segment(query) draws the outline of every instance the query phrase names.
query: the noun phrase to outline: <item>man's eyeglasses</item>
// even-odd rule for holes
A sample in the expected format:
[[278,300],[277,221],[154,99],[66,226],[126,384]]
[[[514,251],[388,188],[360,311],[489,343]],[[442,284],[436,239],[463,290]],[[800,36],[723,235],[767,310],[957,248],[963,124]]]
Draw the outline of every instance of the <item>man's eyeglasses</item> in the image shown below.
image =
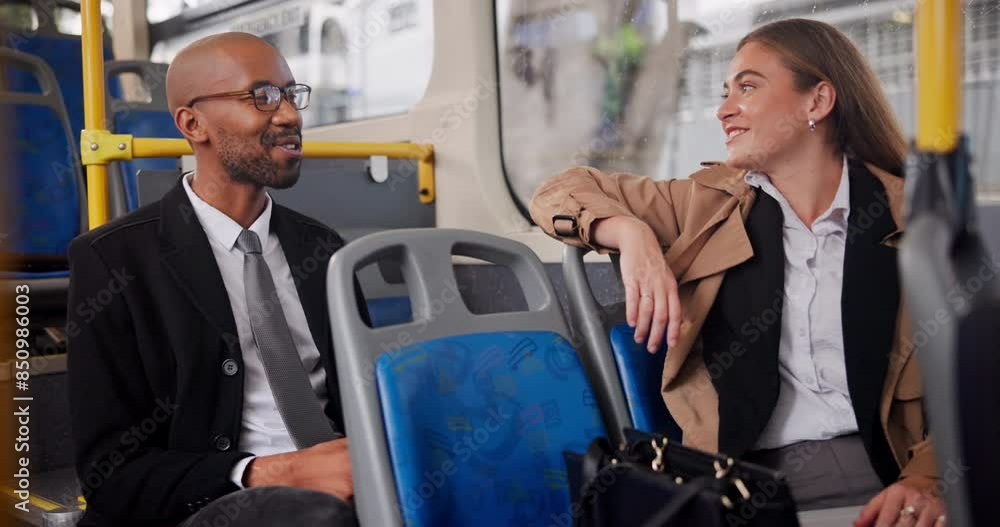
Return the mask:
[[304,84],[294,84],[283,88],[272,85],[260,86],[250,90],[244,90],[205,95],[194,98],[186,105],[190,107],[198,102],[211,99],[235,97],[251,97],[257,110],[265,112],[273,112],[278,110],[282,100],[286,100],[298,110],[302,110],[308,107],[312,87]]

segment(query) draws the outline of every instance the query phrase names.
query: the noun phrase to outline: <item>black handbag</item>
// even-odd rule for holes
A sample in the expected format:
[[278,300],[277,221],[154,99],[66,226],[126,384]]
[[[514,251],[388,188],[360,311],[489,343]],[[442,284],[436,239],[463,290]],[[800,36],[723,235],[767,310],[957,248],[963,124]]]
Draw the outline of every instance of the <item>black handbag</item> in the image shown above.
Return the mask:
[[707,453],[671,442],[667,438],[627,429],[625,442],[616,450],[606,438],[595,439],[585,454],[564,452],[572,503],[570,514],[574,525],[581,527],[616,525],[659,527],[719,526],[774,527],[798,526],[797,511],[783,474],[754,464],[736,461],[723,455]]

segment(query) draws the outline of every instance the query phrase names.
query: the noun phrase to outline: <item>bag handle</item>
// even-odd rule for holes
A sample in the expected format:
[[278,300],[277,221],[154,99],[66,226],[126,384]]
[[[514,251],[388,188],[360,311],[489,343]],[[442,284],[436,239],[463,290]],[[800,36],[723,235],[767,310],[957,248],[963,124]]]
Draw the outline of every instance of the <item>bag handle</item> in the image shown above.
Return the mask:
[[680,489],[671,501],[663,508],[643,523],[643,527],[660,527],[666,525],[672,520],[704,490],[710,486],[713,480],[709,477],[699,477],[683,485],[680,485]]
[[606,457],[614,454],[609,439],[600,437],[593,440],[583,458],[581,472],[581,480],[583,483],[583,491],[596,479]]

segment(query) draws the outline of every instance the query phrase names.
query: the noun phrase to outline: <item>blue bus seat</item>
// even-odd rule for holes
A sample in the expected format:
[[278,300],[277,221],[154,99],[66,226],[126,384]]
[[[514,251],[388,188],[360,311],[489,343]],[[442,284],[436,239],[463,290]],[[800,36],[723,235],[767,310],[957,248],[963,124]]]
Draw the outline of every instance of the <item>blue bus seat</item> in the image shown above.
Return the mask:
[[410,299],[406,296],[399,296],[395,297],[389,297],[373,298],[367,299],[367,305],[372,326],[376,328],[401,324],[412,320],[412,311]]
[[575,331],[582,340],[582,360],[588,367],[598,400],[601,404],[614,438],[620,441],[622,428],[633,428],[652,433],[662,433],[675,440],[681,441],[681,430],[670,414],[662,398],[661,391],[662,370],[667,351],[665,342],[656,354],[647,353],[645,343],[634,343],[634,330],[624,322],[625,310],[622,305],[601,306],[594,297],[587,277],[583,257],[589,250],[567,245],[564,250],[563,269]]
[[82,231],[86,218],[84,187],[80,163],[60,91],[55,75],[45,62],[37,57],[6,48],[0,48],[0,61],[3,65],[4,86],[0,92],[0,110],[12,116],[14,125],[14,144],[11,169],[4,172],[4,186],[9,192],[11,232],[4,244],[3,252],[14,255],[21,261],[22,269],[3,269],[11,277],[28,278],[39,272],[48,277],[67,276],[66,252],[69,242]]
[[[352,241],[332,257],[328,274],[328,294],[342,399],[355,402],[345,408],[345,425],[352,439],[351,454],[359,520],[362,525],[549,525],[553,519],[570,511],[568,484],[562,451],[585,450],[591,440],[607,432],[579,359],[567,339],[569,330],[540,260],[523,244],[486,234],[452,229],[407,229],[377,233]],[[389,253],[400,254],[406,283],[411,293],[413,321],[398,325],[370,329],[356,310],[354,273]],[[528,311],[473,315],[456,292],[451,254],[471,257],[509,267],[520,281],[528,306]]]
[[[165,81],[168,64],[131,61],[113,61],[106,64],[105,73],[108,83],[121,84],[121,75],[134,74],[141,80],[143,90],[150,98],[146,101],[131,101],[110,92],[108,96],[109,128],[115,133],[130,134],[136,137],[183,139],[182,135],[175,125],[173,118],[168,109],[165,87]],[[142,158],[117,163],[116,171],[120,174],[120,182],[123,202],[113,200],[114,216],[134,210],[140,206],[140,187],[142,183],[138,178],[139,171],[178,171],[178,162],[177,158]]]
[[[408,291],[400,268],[401,264],[399,255],[383,255],[383,259],[359,270],[357,276],[363,295],[366,300],[370,322],[374,328],[401,324],[412,321],[412,307]],[[380,230],[378,229],[347,229],[343,234],[349,241]]]
[[635,343],[634,338],[635,330],[626,323],[619,323],[610,328],[609,339],[634,427],[639,430],[664,433],[674,439],[681,440],[681,430],[671,416],[664,403],[661,392],[662,372],[667,349],[665,341],[655,355],[646,350],[646,343]]
[[13,139],[10,151],[11,167],[0,175],[10,205],[3,213],[10,228],[0,250],[0,293],[13,297],[16,285],[28,284],[32,295],[32,322],[35,326],[64,324],[69,275],[67,257],[68,244],[87,224],[82,170],[57,80],[50,67],[40,58],[0,46],[0,113],[8,116],[7,123],[12,127]]
[[[13,43],[18,51],[36,56],[45,61],[56,75],[74,138],[74,149],[78,151],[79,134],[84,127],[82,48],[80,36],[52,33],[41,30],[34,35],[20,35]],[[116,97],[120,97],[120,85],[117,81],[106,84],[108,93]],[[112,59],[111,47],[106,45],[104,49],[105,61]]]
[[[407,438],[389,442],[397,494],[407,525],[549,525],[552,517],[569,511],[568,486],[562,460],[563,450],[586,450],[585,438],[604,435],[593,407],[583,404],[590,389],[572,347],[558,334],[548,331],[511,331],[458,335],[415,344],[394,353],[384,354],[377,360],[376,377],[387,438]],[[434,494],[428,497],[427,483],[435,485]]]

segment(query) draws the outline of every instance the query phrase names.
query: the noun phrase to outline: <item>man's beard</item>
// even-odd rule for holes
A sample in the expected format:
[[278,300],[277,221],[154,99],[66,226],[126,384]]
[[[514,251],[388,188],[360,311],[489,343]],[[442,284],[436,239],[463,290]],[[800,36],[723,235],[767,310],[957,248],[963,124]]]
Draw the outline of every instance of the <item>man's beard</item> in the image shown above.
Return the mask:
[[238,138],[223,129],[219,129],[217,153],[224,169],[234,182],[250,184],[277,189],[284,189],[292,186],[299,180],[301,163],[297,161],[284,175],[280,173],[269,153],[276,139],[293,135],[300,138],[300,134],[297,130],[291,133],[277,134],[266,131],[261,135],[261,142],[256,146]]

